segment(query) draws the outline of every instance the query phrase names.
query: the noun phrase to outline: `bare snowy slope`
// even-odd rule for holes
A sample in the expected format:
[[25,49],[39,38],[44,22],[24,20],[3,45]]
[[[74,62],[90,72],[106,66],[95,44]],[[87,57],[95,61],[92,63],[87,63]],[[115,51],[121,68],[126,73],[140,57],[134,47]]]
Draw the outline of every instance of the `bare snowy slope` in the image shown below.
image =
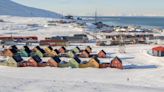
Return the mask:
[[7,15],[16,16],[31,17],[48,17],[57,18],[61,16],[61,15],[54,12],[52,12],[45,10],[34,8],[25,6],[14,2],[10,0],[0,0],[0,15]]

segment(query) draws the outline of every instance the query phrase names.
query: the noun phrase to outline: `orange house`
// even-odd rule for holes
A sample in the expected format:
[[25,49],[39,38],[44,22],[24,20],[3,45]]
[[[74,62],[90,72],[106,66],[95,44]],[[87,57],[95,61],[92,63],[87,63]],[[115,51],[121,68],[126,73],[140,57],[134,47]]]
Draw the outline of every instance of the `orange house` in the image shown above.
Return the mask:
[[89,58],[90,54],[87,50],[83,50],[80,55],[81,58]]
[[60,53],[63,54],[66,52],[66,48],[65,47],[61,47],[59,50]]
[[59,57],[55,56],[56,57],[52,57],[47,61],[49,62],[47,62],[50,67],[58,67],[58,65],[61,61]]
[[31,57],[28,61],[29,66],[34,67],[38,67],[36,66],[40,67],[44,67],[47,66],[47,62],[43,62],[41,58],[40,57],[36,55],[36,56]]
[[36,61],[31,57],[27,62],[27,65],[25,66],[32,67],[37,67],[38,66]]
[[98,53],[98,57],[101,58],[106,58],[106,52],[103,50],[102,50]]
[[110,64],[111,68],[123,69],[123,67],[121,59],[120,59],[117,57],[115,57],[111,62],[111,66]]
[[15,56],[13,55],[17,53],[18,52],[14,49],[5,49],[3,53],[4,53],[4,56],[9,56],[10,57]]

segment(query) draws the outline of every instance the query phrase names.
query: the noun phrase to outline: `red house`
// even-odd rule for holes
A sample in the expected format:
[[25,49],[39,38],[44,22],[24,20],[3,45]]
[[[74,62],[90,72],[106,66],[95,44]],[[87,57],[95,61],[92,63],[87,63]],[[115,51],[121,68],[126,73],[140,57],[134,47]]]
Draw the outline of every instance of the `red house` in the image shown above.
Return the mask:
[[123,69],[123,67],[121,59],[120,59],[117,57],[115,57],[111,62],[110,68],[111,67],[112,68]]
[[60,53],[63,54],[66,52],[66,48],[62,46],[59,50]]
[[101,58],[106,58],[106,52],[103,50],[102,50],[98,53],[98,57]]
[[152,54],[155,56],[159,56],[160,57],[164,56],[164,47],[163,46],[160,46],[152,48]]

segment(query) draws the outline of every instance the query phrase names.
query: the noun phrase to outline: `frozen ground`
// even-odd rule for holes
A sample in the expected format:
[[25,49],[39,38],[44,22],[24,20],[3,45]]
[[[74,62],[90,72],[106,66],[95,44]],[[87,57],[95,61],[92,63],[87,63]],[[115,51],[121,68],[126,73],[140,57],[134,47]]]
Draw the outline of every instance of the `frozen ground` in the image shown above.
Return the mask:
[[[118,46],[99,47],[93,45],[93,52],[97,52],[103,49],[112,57],[118,56],[118,57],[122,58],[123,64],[126,69],[122,70],[108,68],[106,69],[98,69],[90,68],[82,69],[60,68],[52,68],[48,67],[40,68],[18,68],[6,67],[0,66],[0,92],[163,92],[164,88],[164,58],[151,56],[145,52],[150,49],[156,45],[127,45],[125,48],[127,53],[123,54],[118,53]],[[39,38],[44,38],[45,36],[60,35],[66,34],[71,35],[74,33],[78,33],[83,32],[81,28],[72,27],[68,24],[66,25],[60,25],[53,27],[44,28],[33,31],[23,30],[24,31],[18,30],[12,30],[13,32],[20,32],[16,35],[36,35],[41,37]],[[25,24],[30,21],[34,23],[44,24],[46,19],[38,18],[40,19],[36,19],[26,18],[28,19],[20,18],[17,22],[17,18],[11,17],[7,18],[3,17],[4,20],[7,20],[16,24]],[[6,35],[5,32],[12,32],[11,30],[5,31],[0,30],[0,34]],[[103,59],[102,62],[107,62],[111,60],[111,58]],[[59,47],[54,47],[57,48]]]

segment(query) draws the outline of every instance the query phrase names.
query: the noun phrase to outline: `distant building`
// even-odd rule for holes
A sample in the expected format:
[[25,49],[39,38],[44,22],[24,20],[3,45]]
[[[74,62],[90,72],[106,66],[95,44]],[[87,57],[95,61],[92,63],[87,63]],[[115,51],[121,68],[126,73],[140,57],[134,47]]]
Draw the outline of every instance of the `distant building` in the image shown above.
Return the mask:
[[144,43],[148,42],[146,41],[154,37],[154,34],[153,33],[145,32],[107,32],[109,33],[104,32],[100,32],[95,34],[97,37],[98,39],[99,37],[99,42],[98,40],[99,44],[111,43],[109,44],[114,45],[119,45],[120,41],[121,38],[123,42],[123,43],[128,44]]
[[76,34],[72,36],[57,36],[49,38],[47,39],[58,40],[62,40],[66,41],[70,43],[84,43],[89,41],[88,37],[86,36],[88,35],[82,34]]
[[60,40],[56,39],[57,40],[53,39],[44,39],[46,40],[41,40],[40,43],[40,45],[53,46],[64,46],[68,45],[68,42],[64,40]]
[[71,15],[67,15],[66,17],[65,15],[65,19],[69,19],[73,20],[75,18]]
[[12,40],[19,41],[32,40],[38,40],[38,37],[36,36],[0,36],[0,40],[3,40],[1,41],[6,40]]

